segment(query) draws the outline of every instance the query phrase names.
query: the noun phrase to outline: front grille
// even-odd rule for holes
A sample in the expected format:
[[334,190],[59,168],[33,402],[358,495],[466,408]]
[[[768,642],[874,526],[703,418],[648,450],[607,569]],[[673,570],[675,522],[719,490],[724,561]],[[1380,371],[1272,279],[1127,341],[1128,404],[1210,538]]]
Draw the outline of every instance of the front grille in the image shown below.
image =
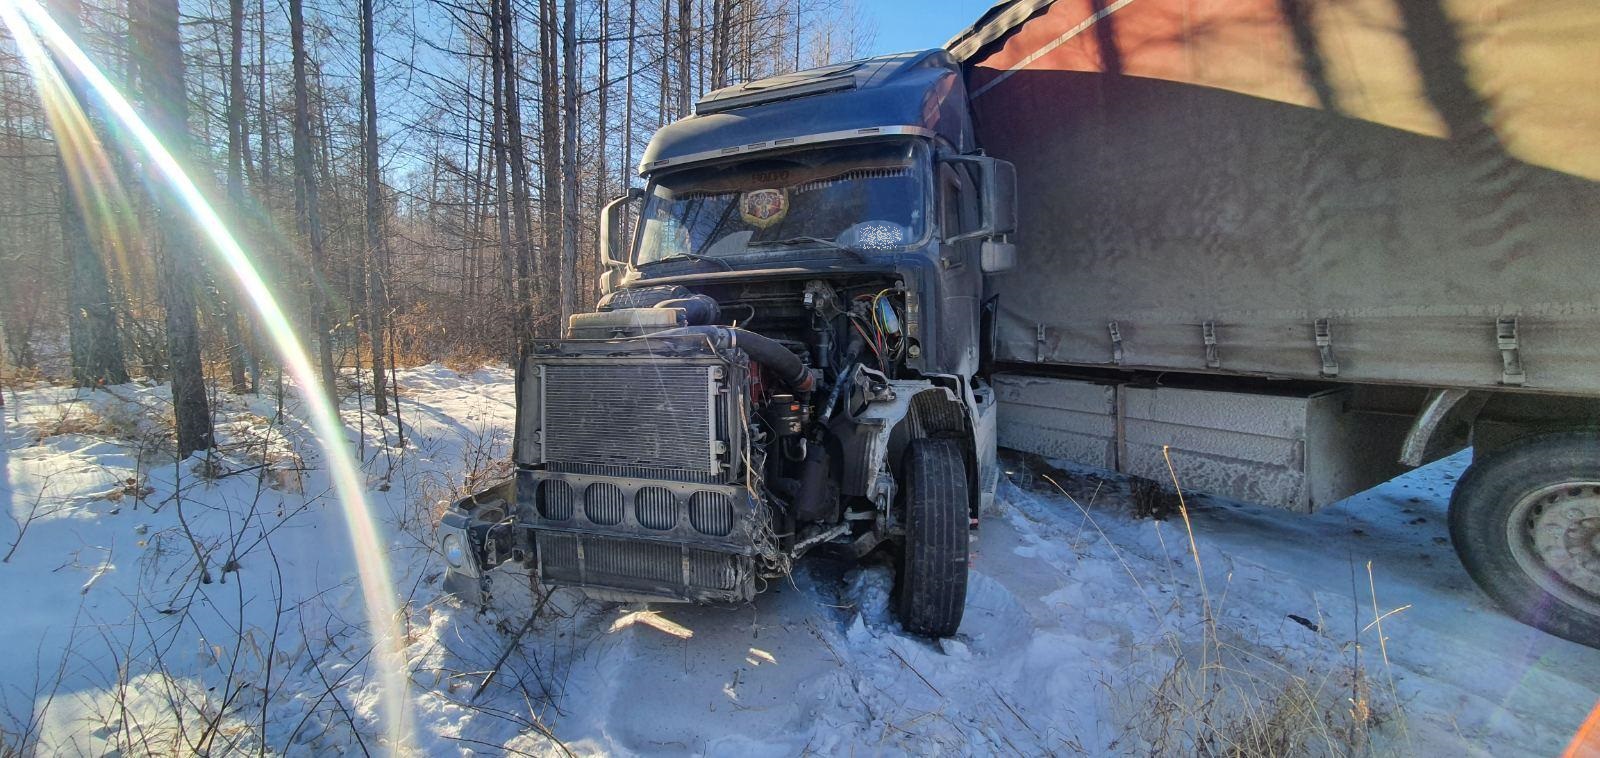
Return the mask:
[[671,491],[661,487],[642,487],[635,496],[636,517],[640,525],[654,530],[668,530],[678,523],[678,501]]
[[654,538],[665,537],[741,549],[749,544],[749,528],[763,515],[744,488],[728,485],[637,481],[558,475],[524,469],[518,473],[518,500],[525,504],[523,513],[530,526],[605,532]]
[[656,596],[698,600],[747,600],[754,592],[752,561],[746,556],[697,548],[681,544],[612,538],[593,535],[539,531],[537,538],[541,577],[545,583],[630,591]]
[[574,494],[570,485],[560,480],[545,480],[538,487],[538,510],[544,518],[556,521],[564,521],[570,519],[573,512]]
[[732,498],[723,493],[710,491],[701,491],[693,494],[690,499],[689,512],[691,522],[695,529],[704,534],[719,536],[726,536],[732,531],[734,515]]
[[624,496],[620,488],[614,485],[605,483],[595,483],[586,488],[585,501],[585,514],[590,521],[598,525],[616,525],[622,521],[624,514]]
[[622,466],[673,469],[709,473],[716,473],[715,367],[662,360],[609,363],[566,363],[558,361],[541,364],[543,459],[549,461],[597,466]]
[[680,546],[674,544],[608,539],[585,539],[584,552],[584,575],[586,582],[604,586],[626,585],[636,582],[645,582],[649,586],[678,584],[682,578],[682,551]]

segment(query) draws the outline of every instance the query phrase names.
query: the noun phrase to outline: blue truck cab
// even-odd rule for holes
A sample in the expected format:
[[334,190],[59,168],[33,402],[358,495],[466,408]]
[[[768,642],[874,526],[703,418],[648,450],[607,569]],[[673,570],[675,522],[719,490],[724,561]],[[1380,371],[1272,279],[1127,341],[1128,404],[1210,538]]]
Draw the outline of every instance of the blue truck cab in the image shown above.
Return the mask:
[[860,556],[883,551],[898,563],[899,616],[908,630],[936,637],[956,633],[964,604],[969,533],[995,484],[995,395],[983,378],[984,275],[1013,265],[1015,176],[1011,166],[977,152],[961,68],[945,50],[874,57],[743,84],[707,94],[689,116],[658,131],[638,167],[644,184],[607,205],[601,217],[602,296],[593,312],[572,315],[561,338],[535,341],[519,365],[514,479],[452,505],[438,529],[449,589],[479,598],[500,564],[520,564],[546,585],[575,587],[601,598],[704,602],[746,601],[810,550],[826,545]]

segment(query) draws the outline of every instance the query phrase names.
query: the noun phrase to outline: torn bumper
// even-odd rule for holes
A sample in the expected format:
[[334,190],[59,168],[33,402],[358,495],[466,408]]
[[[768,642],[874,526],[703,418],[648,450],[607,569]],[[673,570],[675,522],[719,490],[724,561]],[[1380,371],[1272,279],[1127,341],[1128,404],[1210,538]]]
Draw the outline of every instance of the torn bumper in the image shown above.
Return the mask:
[[755,595],[755,563],[758,508],[744,489],[736,485],[700,483],[522,470],[517,477],[520,521],[542,584],[583,588],[601,596],[699,602],[748,600]]
[[477,578],[504,561],[524,561],[543,585],[573,587],[599,598],[683,602],[740,602],[756,595],[760,507],[741,486],[585,475],[524,469],[510,482],[450,507],[438,528],[439,546],[452,575]]

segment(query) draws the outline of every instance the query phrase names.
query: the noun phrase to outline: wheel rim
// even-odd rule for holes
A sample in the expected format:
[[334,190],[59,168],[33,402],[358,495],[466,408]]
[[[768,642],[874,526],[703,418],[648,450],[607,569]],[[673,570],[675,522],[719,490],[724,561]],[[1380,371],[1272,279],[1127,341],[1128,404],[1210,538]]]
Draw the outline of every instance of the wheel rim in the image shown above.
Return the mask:
[[1524,572],[1548,593],[1591,614],[1600,614],[1600,481],[1575,481],[1541,488],[1522,497],[1514,507],[1507,523],[1507,534],[1513,557]]

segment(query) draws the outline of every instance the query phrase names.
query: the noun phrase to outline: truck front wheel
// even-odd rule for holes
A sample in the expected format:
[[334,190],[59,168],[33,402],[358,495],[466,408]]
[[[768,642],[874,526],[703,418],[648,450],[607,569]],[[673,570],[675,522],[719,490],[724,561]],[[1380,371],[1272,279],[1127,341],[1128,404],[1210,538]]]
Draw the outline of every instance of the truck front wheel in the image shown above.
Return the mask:
[[1451,499],[1449,517],[1453,544],[1470,575],[1497,602],[1525,623],[1582,644],[1600,647],[1600,430],[1540,434],[1515,441],[1473,463],[1459,483]]
[[965,601],[968,569],[969,499],[967,473],[961,442],[951,439],[916,439],[908,445],[903,469],[905,538],[898,592],[900,621],[906,630],[923,636],[944,637],[955,634],[961,623]]

